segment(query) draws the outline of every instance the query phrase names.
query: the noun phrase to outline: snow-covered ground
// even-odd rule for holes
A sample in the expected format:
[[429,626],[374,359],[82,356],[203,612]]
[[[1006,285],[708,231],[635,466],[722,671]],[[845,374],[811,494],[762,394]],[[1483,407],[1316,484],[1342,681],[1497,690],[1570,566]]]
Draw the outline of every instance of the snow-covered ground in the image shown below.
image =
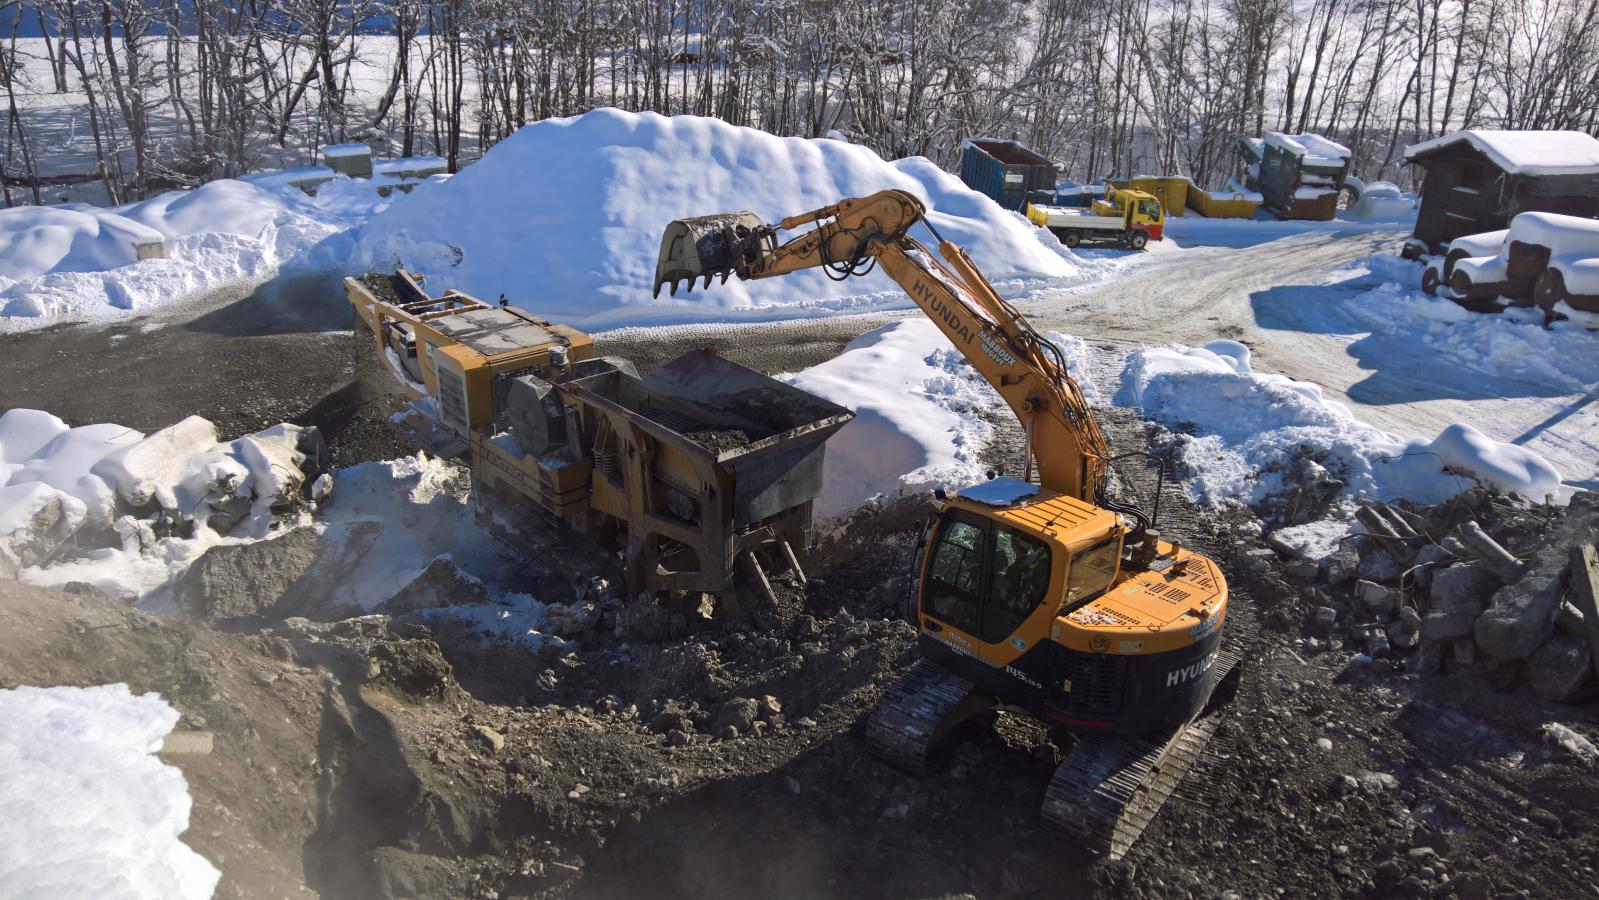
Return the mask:
[[125,683],[91,687],[23,687],[0,691],[0,898],[7,900],[146,900],[151,897],[196,900],[212,896],[221,872],[179,839],[190,823],[191,800],[183,774],[154,757],[180,715],[155,693],[134,696]]

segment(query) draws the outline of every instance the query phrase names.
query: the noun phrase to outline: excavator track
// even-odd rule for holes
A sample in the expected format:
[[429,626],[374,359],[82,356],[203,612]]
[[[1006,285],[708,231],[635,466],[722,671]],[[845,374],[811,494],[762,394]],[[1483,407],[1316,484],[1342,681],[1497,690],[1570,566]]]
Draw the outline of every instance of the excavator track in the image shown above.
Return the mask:
[[930,754],[955,724],[992,704],[971,682],[930,661],[918,659],[907,673],[885,691],[870,715],[866,728],[866,742],[872,753],[898,767],[920,775],[925,773]]
[[1242,655],[1234,649],[1219,652],[1213,671],[1217,688],[1205,710],[1186,724],[1165,735],[1141,736],[1092,735],[1079,738],[1052,778],[1040,811],[1045,824],[1076,839],[1086,851],[1115,860],[1126,854],[1180,782],[1198,760],[1223,719],[1218,710],[1225,702],[1221,686]]

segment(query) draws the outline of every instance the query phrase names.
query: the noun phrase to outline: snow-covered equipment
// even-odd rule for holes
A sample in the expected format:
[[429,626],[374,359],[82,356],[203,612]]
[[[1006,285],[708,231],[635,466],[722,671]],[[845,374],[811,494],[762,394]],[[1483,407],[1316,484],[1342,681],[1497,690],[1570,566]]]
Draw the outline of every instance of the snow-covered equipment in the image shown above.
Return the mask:
[[[1524,307],[1539,306],[1548,318],[1575,313],[1599,312],[1599,280],[1594,277],[1599,268],[1593,261],[1599,258],[1599,220],[1551,213],[1531,212],[1515,216],[1507,230],[1462,238],[1452,242],[1445,260],[1448,296],[1469,307],[1493,311],[1507,304]],[[1436,287],[1434,277],[1424,274],[1423,288]]]
[[[1160,539],[1153,516],[1106,495],[1109,450],[1095,417],[1059,350],[998,294],[964,250],[939,237],[937,254],[908,234],[919,223],[937,238],[921,200],[904,191],[888,190],[781,219],[776,225],[757,224],[741,213],[671,223],[657,267],[657,284],[732,276],[755,281],[822,267],[843,278],[881,265],[1013,410],[1027,438],[1022,477],[998,477],[946,496],[924,523],[915,614],[921,659],[882,696],[867,723],[865,739],[874,753],[917,773],[960,721],[1002,706],[1030,714],[1077,736],[1071,751],[1056,771],[1041,807],[1042,819],[1090,851],[1118,858],[1126,852],[1201,752],[1217,724],[1218,687],[1235,658],[1222,648],[1229,592],[1218,565],[1193,551]],[[782,242],[779,231],[800,232]]]
[[1028,204],[1025,215],[1035,224],[1048,229],[1067,247],[1076,247],[1085,242],[1110,241],[1141,251],[1150,240],[1162,240],[1166,213],[1158,199],[1146,192],[1113,188],[1107,192],[1105,200],[1095,200],[1088,210],[1074,208]]
[[1347,147],[1317,134],[1289,134],[1269,130],[1260,138],[1243,138],[1239,147],[1250,173],[1248,186],[1262,194],[1264,207],[1278,218],[1327,221],[1334,218],[1350,167],[1352,154]]
[[736,609],[735,566],[742,561],[756,583],[768,593],[767,569],[800,571],[797,554],[808,547],[814,500],[821,490],[825,440],[854,417],[849,410],[703,350],[682,355],[641,378],[625,359],[596,357],[591,338],[576,329],[543,321],[513,306],[494,306],[457,290],[430,297],[418,278],[401,269],[392,275],[376,274],[344,280],[346,292],[397,382],[417,401],[400,420],[400,429],[430,452],[464,461],[470,467],[477,519],[515,546],[522,532],[550,522],[620,548],[630,598],[644,591],[715,595],[724,611]]

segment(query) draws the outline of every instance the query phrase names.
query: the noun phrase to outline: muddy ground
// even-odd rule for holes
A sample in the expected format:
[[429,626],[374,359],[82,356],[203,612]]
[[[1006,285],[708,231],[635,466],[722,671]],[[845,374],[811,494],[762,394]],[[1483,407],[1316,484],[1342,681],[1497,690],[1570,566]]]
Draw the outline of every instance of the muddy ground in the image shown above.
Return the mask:
[[[742,627],[707,625],[665,640],[594,630],[557,655],[489,645],[396,616],[333,622],[283,621],[240,634],[130,610],[98,593],[0,585],[0,686],[122,682],[166,696],[191,728],[216,735],[211,755],[168,757],[187,775],[196,804],[187,840],[224,872],[219,896],[717,897],[1402,896],[1592,895],[1599,776],[1541,740],[1539,727],[1556,719],[1592,737],[1599,728],[1593,707],[1545,703],[1526,692],[1496,693],[1472,669],[1430,678],[1305,643],[1301,589],[1278,561],[1262,566],[1247,516],[1220,517],[1192,508],[1173,489],[1163,498],[1162,531],[1221,560],[1234,592],[1229,627],[1246,650],[1242,683],[1209,755],[1125,861],[1098,864],[1037,825],[1036,809],[1065,740],[1010,714],[968,727],[928,779],[915,779],[870,757],[861,737],[864,716],[886,683],[909,663],[912,634],[891,578],[910,569],[914,508],[870,512],[816,549],[809,586],[783,585],[785,605]],[[140,323],[0,338],[0,408],[36,405],[76,423],[111,420],[150,430],[196,412],[236,435],[284,418],[322,426],[340,464],[408,452],[383,424],[396,398],[358,356],[341,306],[303,300],[326,286],[275,286],[298,299],[268,304],[229,300],[147,331]],[[774,329],[679,335],[668,342],[628,333],[600,345],[650,367],[682,350],[715,344],[733,359],[772,372],[828,357],[872,319]],[[1144,449],[1152,437],[1137,417],[1105,410],[1107,434],[1117,452]],[[1154,469],[1130,460],[1118,466],[1124,490],[1149,498]],[[748,700],[758,709],[733,739],[712,737]],[[990,452],[997,468],[1014,458],[1018,437],[1008,431]]]

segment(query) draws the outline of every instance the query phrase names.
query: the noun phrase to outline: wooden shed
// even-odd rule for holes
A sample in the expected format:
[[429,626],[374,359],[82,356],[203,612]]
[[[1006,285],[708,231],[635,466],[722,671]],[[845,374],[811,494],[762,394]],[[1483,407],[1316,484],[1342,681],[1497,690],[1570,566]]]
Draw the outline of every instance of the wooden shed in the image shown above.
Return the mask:
[[1409,147],[1405,159],[1425,170],[1417,221],[1407,253],[1440,252],[1443,244],[1461,236],[1504,229],[1519,212],[1537,211],[1589,217],[1599,216],[1599,140],[1585,133],[1573,131],[1528,131],[1468,130],[1449,134]]
[[1337,201],[1350,168],[1351,154],[1348,148],[1322,136],[1313,134],[1292,135],[1269,131],[1260,139],[1246,137],[1240,140],[1239,150],[1248,171],[1246,187],[1263,195],[1263,207],[1281,219],[1331,220],[1337,212]]

